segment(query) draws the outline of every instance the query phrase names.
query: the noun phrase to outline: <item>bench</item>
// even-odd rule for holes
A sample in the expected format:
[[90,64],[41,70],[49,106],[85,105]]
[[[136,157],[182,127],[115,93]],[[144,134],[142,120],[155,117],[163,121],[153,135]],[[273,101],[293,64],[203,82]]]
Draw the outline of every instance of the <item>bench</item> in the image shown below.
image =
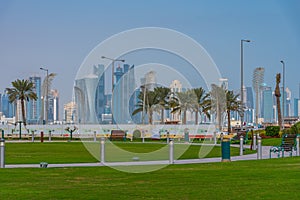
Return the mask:
[[291,157],[294,150],[296,151],[297,149],[297,144],[296,139],[297,135],[295,134],[284,134],[282,137],[281,145],[279,146],[274,146],[270,148],[270,159],[272,153],[276,153],[279,159],[280,155],[281,152],[282,156],[283,158],[284,156],[284,152],[289,152]]
[[194,135],[189,135],[189,140],[198,139],[202,140],[207,139],[213,140],[211,139],[213,139],[213,135],[210,135],[206,134],[208,135],[204,134],[198,134]]
[[241,131],[239,132],[233,137],[231,139],[232,142],[240,141],[241,136],[243,136],[243,140],[244,144],[247,144],[248,140],[248,136],[249,130],[247,131]]
[[126,132],[122,130],[111,130],[111,133],[109,138],[111,141],[114,140],[121,140],[126,141]]

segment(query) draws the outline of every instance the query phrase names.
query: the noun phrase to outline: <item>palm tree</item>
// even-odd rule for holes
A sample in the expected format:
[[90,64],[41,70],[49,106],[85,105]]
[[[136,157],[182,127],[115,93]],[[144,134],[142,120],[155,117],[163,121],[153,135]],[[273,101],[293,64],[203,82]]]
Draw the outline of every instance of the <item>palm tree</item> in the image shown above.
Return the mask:
[[[147,91],[147,90],[141,92],[138,97],[139,100],[136,106],[137,107],[132,113],[132,115],[134,115],[140,112],[144,112],[147,113],[148,115],[149,120],[149,124],[152,124],[153,120],[153,114],[157,109],[158,101],[157,94],[153,91]],[[143,123],[144,121],[144,113],[143,114]]]
[[217,120],[217,127],[220,131],[222,127],[222,116],[223,114],[226,110],[226,90],[222,87],[219,86],[215,84],[212,84],[212,89],[210,93],[211,100],[211,104],[210,109],[211,107],[211,112],[216,114]]
[[186,117],[187,111],[195,111],[195,105],[198,105],[197,100],[197,98],[195,94],[192,90],[188,90],[184,92],[177,92],[176,94],[176,98],[173,99],[178,99],[176,104],[176,100],[174,102],[174,107],[172,111],[172,113],[174,113],[179,112],[180,114],[183,113],[183,118],[182,123],[185,124],[186,124]]
[[228,132],[231,133],[231,128],[230,124],[231,120],[231,116],[230,115],[231,111],[237,111],[239,114],[240,115],[242,114],[244,109],[242,104],[240,100],[238,99],[239,95],[236,95],[232,92],[234,91],[228,91],[227,89],[226,94],[226,108],[228,128]]
[[195,123],[197,126],[198,122],[198,113],[199,113],[201,117],[201,113],[204,113],[209,119],[210,117],[209,111],[210,109],[210,101],[209,94],[206,94],[204,89],[201,86],[200,88],[196,88],[192,90],[195,94],[197,98],[197,104],[195,104]]
[[279,86],[281,78],[280,73],[279,72],[276,76],[276,86],[275,91],[276,101],[277,107],[278,119],[278,123],[281,131],[282,122],[281,109],[280,103],[280,99],[281,95]]
[[16,81],[12,82],[12,88],[6,88],[8,96],[9,96],[9,101],[12,103],[18,101],[16,100],[20,100],[21,104],[22,116],[23,123],[26,128],[25,106],[25,101],[34,100],[36,101],[38,99],[36,93],[32,90],[35,88],[33,83],[31,81],[27,80],[21,80],[17,79]]
[[154,88],[154,93],[156,93],[156,99],[157,97],[156,101],[157,100],[160,107],[161,120],[161,124],[165,123],[164,122],[164,110],[166,109],[170,109],[168,104],[169,100],[168,96],[170,95],[170,90],[171,92],[170,88],[162,87],[158,87]]

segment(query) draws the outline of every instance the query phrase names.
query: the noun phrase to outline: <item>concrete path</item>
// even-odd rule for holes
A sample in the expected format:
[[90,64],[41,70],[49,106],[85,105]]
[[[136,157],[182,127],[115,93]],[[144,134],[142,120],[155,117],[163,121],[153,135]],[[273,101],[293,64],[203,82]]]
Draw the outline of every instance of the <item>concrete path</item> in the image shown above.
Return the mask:
[[[81,163],[59,164],[48,164],[47,168],[55,168],[76,167],[90,167],[111,166],[127,166],[148,165],[165,165],[170,164],[168,160],[162,160],[158,161],[143,161],[121,162],[111,162],[99,163],[101,162],[93,163]],[[219,156],[215,158],[191,159],[181,160],[174,160],[174,164],[187,164],[206,163],[221,162],[221,158]],[[257,160],[257,153],[253,154],[251,154],[239,156],[233,156],[231,157],[231,161],[249,160]],[[11,165],[5,165],[5,168],[40,168],[40,164],[13,164]],[[263,146],[262,149],[262,159],[269,159],[269,155],[270,146]],[[277,158],[277,154],[273,153],[272,154],[272,158]],[[290,155],[287,153],[285,153],[285,157],[287,157]],[[251,148],[247,145],[243,146],[246,148]],[[293,156],[296,156],[294,152]],[[239,146],[237,145],[231,145],[234,146]]]

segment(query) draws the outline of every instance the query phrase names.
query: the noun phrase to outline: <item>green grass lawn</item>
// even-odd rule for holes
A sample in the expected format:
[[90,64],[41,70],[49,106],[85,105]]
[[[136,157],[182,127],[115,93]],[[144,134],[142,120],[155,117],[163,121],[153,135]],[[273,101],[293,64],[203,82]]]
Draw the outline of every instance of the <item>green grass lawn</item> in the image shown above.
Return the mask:
[[300,157],[293,157],[291,158],[221,163],[178,165],[172,165],[157,171],[147,173],[133,174],[122,172],[106,167],[64,168],[0,169],[0,177],[1,200],[12,199],[91,199],[300,199]]
[[[37,164],[41,162],[56,163],[74,163],[97,162],[98,160],[92,156],[81,142],[52,142],[50,143],[6,143],[6,164]],[[143,143],[117,142],[113,143],[122,149],[132,152],[141,153],[146,153],[155,151],[160,149],[166,146],[166,144],[152,143]],[[184,148],[188,148],[183,154],[178,156],[178,159],[194,159],[199,158],[199,151],[207,149],[199,145],[194,145],[188,146],[184,144],[175,144],[174,148],[175,151]],[[221,149],[218,145],[214,147],[208,147],[209,153],[204,157],[221,157]],[[158,157],[154,156],[150,159],[157,160],[168,159],[168,146],[165,151],[158,153]],[[122,160],[118,160],[110,159],[110,155],[107,155],[107,161],[132,161],[132,156],[119,156],[117,159],[121,157]],[[93,148],[95,152],[100,152],[100,143],[89,143],[89,147]],[[231,147],[231,156],[239,155],[239,148]],[[248,149],[246,149],[244,154],[255,153],[255,151],[251,151]],[[107,149],[109,149],[109,144],[106,145]],[[201,159],[204,156],[200,156]]]

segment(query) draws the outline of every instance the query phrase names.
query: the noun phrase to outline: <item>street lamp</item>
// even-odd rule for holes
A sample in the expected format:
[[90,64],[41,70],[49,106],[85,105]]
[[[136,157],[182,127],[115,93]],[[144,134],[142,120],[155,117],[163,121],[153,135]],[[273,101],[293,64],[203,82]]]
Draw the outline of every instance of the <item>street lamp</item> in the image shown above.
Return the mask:
[[246,42],[250,42],[250,40],[246,40],[242,39],[241,42],[241,86],[240,91],[241,89],[240,93],[241,91],[241,103],[243,107],[243,112],[241,116],[241,131],[242,129],[244,118],[244,100],[243,95],[244,97],[243,92],[243,43]]
[[101,56],[102,59],[107,59],[112,61],[112,91],[113,93],[114,83],[114,62],[116,61],[125,62],[125,60],[123,59],[115,59],[104,56]]
[[284,119],[285,115],[284,117],[285,109],[285,63],[282,59],[280,62],[282,63],[283,71],[283,87],[282,91],[283,89],[282,100],[282,115],[283,113],[282,117],[283,121],[282,119],[283,127],[284,130]]
[[[48,69],[44,68],[41,67],[40,70],[45,71],[46,71],[46,109],[43,110],[47,110],[45,112],[45,122],[47,125],[48,121],[48,89],[49,81],[48,83],[49,76],[48,71],[49,73]],[[44,108],[44,104],[43,102],[43,106]]]

